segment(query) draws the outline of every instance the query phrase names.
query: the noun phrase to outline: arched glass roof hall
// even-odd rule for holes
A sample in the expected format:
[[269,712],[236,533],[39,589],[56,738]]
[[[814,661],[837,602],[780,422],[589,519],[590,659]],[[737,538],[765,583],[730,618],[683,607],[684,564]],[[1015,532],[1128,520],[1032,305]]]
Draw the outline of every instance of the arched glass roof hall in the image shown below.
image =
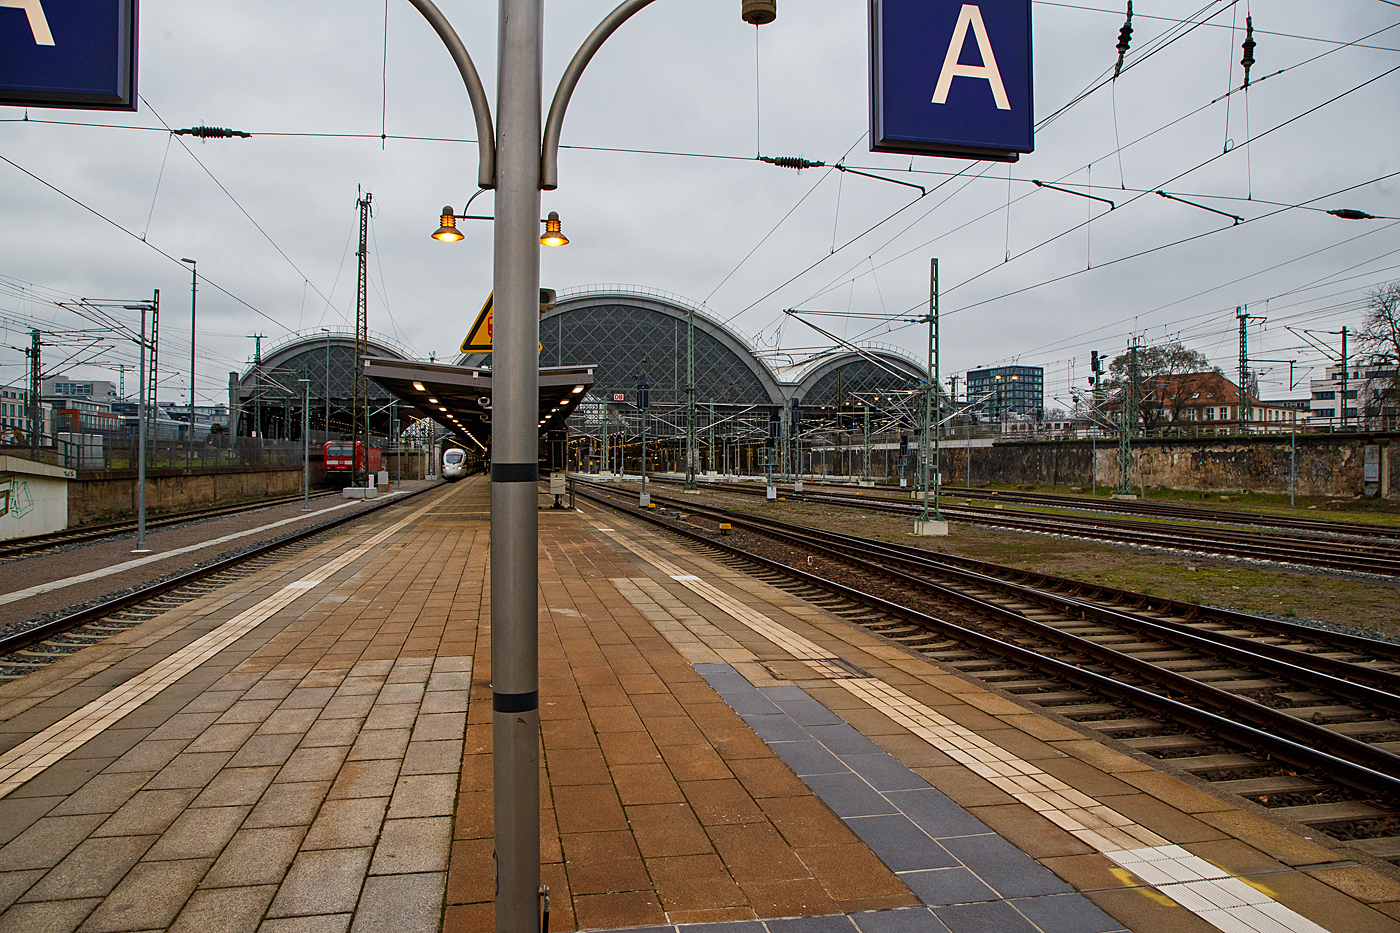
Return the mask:
[[[237,435],[271,438],[299,438],[303,395],[300,379],[309,379],[311,401],[309,417],[313,438],[323,434],[330,438],[352,434],[354,381],[355,333],[347,328],[299,334],[265,349],[261,364],[250,364],[240,373],[230,373],[230,409],[236,419]],[[397,406],[397,398],[371,380],[367,385],[373,434],[389,435],[391,406]],[[386,336],[371,334],[368,340],[367,356],[411,360],[412,353]]]
[[[893,347],[861,348],[883,361],[878,366],[854,351],[835,349],[799,360],[783,357],[778,369],[738,331],[719,322],[708,311],[682,297],[646,287],[629,285],[591,285],[559,292],[555,306],[540,322],[541,365],[594,365],[595,383],[590,395],[595,401],[635,405],[637,376],[647,376],[653,410],[685,405],[688,318],[694,315],[696,400],[700,408],[752,409],[766,416],[798,396],[802,405],[836,405],[838,394],[907,389],[923,376],[920,363]],[[490,365],[490,354],[473,354],[461,360],[471,365]]]

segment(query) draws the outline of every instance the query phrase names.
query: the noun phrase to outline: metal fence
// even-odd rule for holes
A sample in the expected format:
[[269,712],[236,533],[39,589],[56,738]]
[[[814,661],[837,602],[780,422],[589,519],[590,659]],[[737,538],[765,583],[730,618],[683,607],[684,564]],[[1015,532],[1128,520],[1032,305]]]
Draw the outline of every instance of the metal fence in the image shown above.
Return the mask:
[[[210,435],[205,441],[192,444],[176,440],[148,440],[146,447],[146,465],[148,469],[178,468],[197,469],[223,468],[300,467],[304,456],[302,443],[298,441],[272,440],[224,435]],[[0,454],[28,459],[82,471],[133,470],[139,466],[136,439],[114,434],[89,434],[61,433],[47,446],[40,446],[36,453],[28,447],[0,448]],[[321,444],[312,442],[312,454],[319,460]]]

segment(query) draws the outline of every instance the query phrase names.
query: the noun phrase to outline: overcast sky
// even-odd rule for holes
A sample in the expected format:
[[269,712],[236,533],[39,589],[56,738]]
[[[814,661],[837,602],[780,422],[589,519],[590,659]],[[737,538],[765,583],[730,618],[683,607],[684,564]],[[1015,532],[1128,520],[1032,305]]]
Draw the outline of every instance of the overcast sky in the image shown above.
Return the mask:
[[[837,333],[925,353],[925,328],[904,322],[928,301],[929,258],[941,258],[944,375],[1007,362],[1046,367],[1048,407],[1087,375],[1089,350],[1118,354],[1135,335],[1151,343],[1178,336],[1233,376],[1237,365],[1236,306],[1248,305],[1253,357],[1322,365],[1284,325],[1329,332],[1359,325],[1366,291],[1400,275],[1400,220],[1341,221],[1323,211],[1345,207],[1400,218],[1400,72],[1400,6],[1390,0],[1138,0],[1127,71],[1036,132],[1036,151],[1013,166],[868,152],[867,5],[859,0],[779,0],[779,21],[758,31],[739,20],[740,0],[660,0],[617,32],[583,76],[564,127],[560,189],[543,194],[543,210],[558,210],[572,244],[542,256],[542,285],[558,288],[621,282],[669,291],[703,304],[763,347],[802,353],[822,340],[783,309],[846,314],[812,319]],[[477,177],[473,118],[460,79],[440,41],[406,0],[143,0],[137,114],[44,110],[0,107],[0,154],[53,188],[0,161],[1,380],[24,379],[22,319],[76,326],[51,303],[75,297],[134,299],[162,290],[162,399],[185,399],[189,350],[189,271],[163,254],[199,260],[198,401],[226,401],[227,374],[251,360],[254,332],[275,343],[301,331],[354,326],[356,190],[372,191],[369,325],[420,356],[451,357],[491,286],[490,224],[464,220],[465,242],[444,245],[429,238],[443,203],[462,210]],[[1036,119],[1044,120],[1112,70],[1124,10],[1091,0],[1082,4],[1034,3]],[[577,45],[614,4],[609,0],[546,3],[545,99]],[[466,43],[494,100],[496,5],[486,0],[438,0]],[[821,168],[798,173],[754,161],[756,153],[845,163],[929,188],[919,190]],[[1257,46],[1250,90],[1216,101],[1240,85],[1245,16],[1253,15]],[[201,142],[164,131],[204,123],[250,132],[253,138]],[[1264,395],[1288,394],[1288,363],[1267,362]],[[1154,194],[1158,189],[1245,219],[1244,223]],[[1032,185],[1033,178],[1096,195],[1108,204]],[[27,28],[22,11],[0,9],[0,29]],[[1186,33],[1135,65],[1160,35]],[[471,213],[491,213],[490,193],[477,198]],[[106,359],[135,361],[127,347]]]

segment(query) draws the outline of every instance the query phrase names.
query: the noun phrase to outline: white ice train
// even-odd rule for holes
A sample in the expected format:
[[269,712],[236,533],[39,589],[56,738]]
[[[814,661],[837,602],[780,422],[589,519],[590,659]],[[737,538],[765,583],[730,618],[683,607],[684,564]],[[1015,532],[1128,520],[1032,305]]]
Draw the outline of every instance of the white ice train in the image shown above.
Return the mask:
[[467,461],[466,452],[460,448],[450,448],[444,451],[442,459],[442,478],[449,482],[454,482],[467,475]]

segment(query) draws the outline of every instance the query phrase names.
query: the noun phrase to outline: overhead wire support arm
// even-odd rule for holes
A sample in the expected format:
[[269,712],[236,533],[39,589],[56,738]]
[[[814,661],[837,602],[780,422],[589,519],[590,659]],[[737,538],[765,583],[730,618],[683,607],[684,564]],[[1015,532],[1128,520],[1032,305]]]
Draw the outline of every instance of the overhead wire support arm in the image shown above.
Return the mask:
[[[810,160],[800,157],[776,157],[760,155],[756,157],[758,161],[774,165],[781,168],[787,168],[799,171],[812,168],[827,167],[827,162],[816,160]],[[926,196],[928,192],[926,187],[914,183],[902,181],[860,170],[850,168],[841,163],[835,163],[830,166],[838,171],[857,175],[913,188],[920,190],[922,196]]]
[[846,167],[842,164],[838,163],[833,166],[836,170],[846,173],[856,174],[861,176],[896,184],[915,188],[921,191],[921,196],[925,196],[929,193],[925,187],[917,184],[902,181]]
[[1074,190],[1038,180],[1032,179],[1032,182],[1038,187],[1051,189],[1081,197],[1098,201],[1109,204],[1111,210],[1117,209],[1114,201],[1101,197]]
[[1245,222],[1243,217],[1219,210],[1191,201],[1173,195],[1161,190],[1155,192],[1160,196],[1169,199],[1232,219],[1236,225]]
[[797,309],[784,309],[783,313],[792,317],[831,340],[842,346],[900,380],[911,380],[910,374],[896,369],[866,349],[846,339],[826,330],[802,317],[802,312]]
[[466,87],[475,117],[479,150],[478,186],[483,189],[495,187],[496,168],[495,164],[496,154],[495,137],[489,100],[479,75],[459,35],[432,0],[408,0],[425,18],[443,41],[457,66]]

